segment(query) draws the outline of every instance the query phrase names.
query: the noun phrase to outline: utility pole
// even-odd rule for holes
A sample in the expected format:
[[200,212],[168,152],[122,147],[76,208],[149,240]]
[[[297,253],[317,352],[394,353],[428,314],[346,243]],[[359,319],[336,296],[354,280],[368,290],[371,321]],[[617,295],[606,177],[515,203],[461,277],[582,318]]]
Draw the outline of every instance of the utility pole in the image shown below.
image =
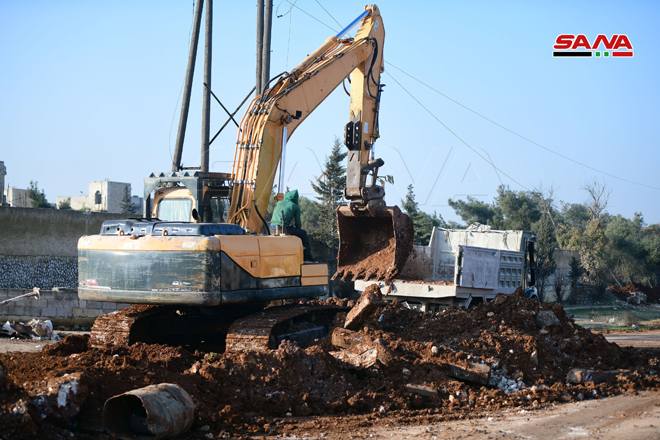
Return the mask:
[[266,0],[265,10],[263,36],[263,41],[261,75],[261,90],[258,92],[262,94],[270,79],[270,63],[271,41],[272,19],[273,0]]
[[203,87],[203,106],[202,129],[201,159],[200,172],[209,172],[209,149],[210,127],[210,104],[212,53],[212,26],[213,0],[207,0],[206,5],[205,36],[205,53],[204,76],[204,83],[207,87]]
[[201,13],[203,5],[203,0],[198,0],[194,18],[194,28],[186,73],[186,77],[183,101],[182,102],[181,112],[172,167],[173,172],[178,171],[181,165],[181,159],[189,109],[190,105],[190,99],[192,87],[198,42],[201,22]]
[[257,96],[261,94],[262,90],[262,72],[263,66],[262,61],[264,29],[264,0],[257,0],[257,35],[256,68],[256,88],[255,95]]

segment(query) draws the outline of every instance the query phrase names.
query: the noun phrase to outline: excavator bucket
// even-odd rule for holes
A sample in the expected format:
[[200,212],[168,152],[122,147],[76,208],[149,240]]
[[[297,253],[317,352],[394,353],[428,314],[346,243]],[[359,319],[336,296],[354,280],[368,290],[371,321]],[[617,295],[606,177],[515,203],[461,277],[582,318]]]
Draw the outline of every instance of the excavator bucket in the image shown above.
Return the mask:
[[345,206],[337,208],[339,240],[338,267],[333,279],[391,280],[399,273],[412,250],[414,233],[411,219],[396,206],[387,208],[381,215],[373,216],[367,212],[361,213],[356,213]]

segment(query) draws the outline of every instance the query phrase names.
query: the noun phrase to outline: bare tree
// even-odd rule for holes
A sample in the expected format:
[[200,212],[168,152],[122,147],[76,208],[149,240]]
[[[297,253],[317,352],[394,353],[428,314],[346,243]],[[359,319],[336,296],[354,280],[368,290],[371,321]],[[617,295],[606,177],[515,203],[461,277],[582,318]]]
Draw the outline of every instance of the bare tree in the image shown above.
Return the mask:
[[583,183],[580,188],[588,193],[589,197],[584,203],[585,206],[590,212],[592,219],[599,219],[606,208],[608,204],[609,196],[611,195],[612,189],[608,188],[606,183],[599,183],[595,177],[594,179]]
[[537,187],[532,190],[539,195],[540,202],[539,205],[539,209],[543,214],[547,214],[550,219],[554,229],[558,228],[553,217],[553,212],[556,211],[554,203],[554,193],[556,189],[552,183],[546,191],[542,183]]

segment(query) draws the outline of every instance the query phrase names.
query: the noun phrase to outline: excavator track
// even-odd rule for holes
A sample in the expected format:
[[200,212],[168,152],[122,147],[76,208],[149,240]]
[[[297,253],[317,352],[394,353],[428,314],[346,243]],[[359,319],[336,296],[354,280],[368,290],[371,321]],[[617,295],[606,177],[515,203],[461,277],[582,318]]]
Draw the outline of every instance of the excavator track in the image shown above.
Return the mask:
[[348,311],[347,307],[328,305],[317,305],[313,306],[295,305],[272,307],[256,312],[254,307],[242,307],[227,309],[208,309],[147,305],[135,305],[126,309],[98,317],[93,325],[90,338],[90,346],[97,348],[131,345],[138,342],[187,346],[191,348],[221,352],[227,350],[232,352],[250,350],[263,351],[277,348],[283,339],[295,340],[299,345],[305,345],[328,334],[332,327],[335,315],[339,312]]
[[328,334],[333,325],[336,313],[348,311],[349,307],[323,305],[311,306],[289,305],[288,306],[272,307],[245,317],[234,322],[229,329],[226,341],[226,351],[237,352],[249,350],[264,351],[277,348],[283,339],[295,341],[300,345],[307,345],[315,339],[321,338]]

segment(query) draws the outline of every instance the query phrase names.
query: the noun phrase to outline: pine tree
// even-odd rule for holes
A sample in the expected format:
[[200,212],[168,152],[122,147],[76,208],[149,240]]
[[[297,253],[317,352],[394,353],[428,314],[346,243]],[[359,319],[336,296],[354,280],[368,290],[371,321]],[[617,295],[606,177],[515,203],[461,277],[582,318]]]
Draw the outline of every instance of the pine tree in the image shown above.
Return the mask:
[[124,214],[130,214],[134,212],[134,211],[129,190],[128,185],[126,186],[125,187],[124,194],[122,200],[120,204],[121,213]]
[[317,195],[315,204],[318,210],[318,229],[311,233],[312,237],[329,247],[331,251],[331,255],[335,258],[338,248],[339,242],[337,228],[336,208],[343,203],[343,192],[346,182],[346,170],[342,164],[347,155],[347,152],[341,152],[342,145],[339,139],[335,138],[332,150],[330,156],[325,159],[325,169],[323,174],[317,183],[312,183],[312,186]]
[[38,186],[38,182],[34,181],[30,181],[30,186],[27,191],[28,196],[31,200],[31,206],[34,208],[53,208],[48,202],[46,198],[45,194],[43,190],[39,190]]
[[435,226],[440,226],[445,227],[447,226],[442,217],[434,213],[432,216],[420,210],[419,207],[418,202],[416,202],[412,183],[407,188],[408,191],[404,200],[401,201],[403,208],[411,219],[414,229],[414,244],[425,246],[429,244],[432,231]]

